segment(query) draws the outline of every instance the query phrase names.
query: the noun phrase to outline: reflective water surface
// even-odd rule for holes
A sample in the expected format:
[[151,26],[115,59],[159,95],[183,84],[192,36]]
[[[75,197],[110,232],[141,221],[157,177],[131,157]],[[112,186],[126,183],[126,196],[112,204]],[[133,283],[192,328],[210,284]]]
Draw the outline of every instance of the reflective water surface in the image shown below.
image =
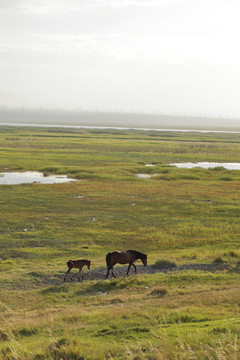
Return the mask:
[[220,167],[224,167],[225,169],[232,170],[240,170],[240,163],[227,163],[209,162],[200,162],[196,163],[186,162],[184,163],[178,163],[168,164],[171,166],[175,166],[179,168],[186,168],[190,169],[196,167],[200,167],[206,169]]
[[151,178],[151,175],[147,174],[136,174],[135,177],[140,178],[148,179]]
[[25,172],[8,172],[0,173],[0,185],[17,185],[21,184],[34,183],[34,182],[44,184],[66,183],[68,182],[77,181],[74,179],[69,178],[65,175],[56,175],[44,176],[44,174],[40,172],[34,171],[29,171]]

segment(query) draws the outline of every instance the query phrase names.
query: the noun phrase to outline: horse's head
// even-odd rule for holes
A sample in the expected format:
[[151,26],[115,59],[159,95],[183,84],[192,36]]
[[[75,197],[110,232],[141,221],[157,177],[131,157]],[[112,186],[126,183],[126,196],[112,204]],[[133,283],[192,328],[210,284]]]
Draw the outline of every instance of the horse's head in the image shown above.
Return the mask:
[[142,255],[141,260],[144,266],[148,265],[147,264],[147,255],[143,254],[143,257]]
[[87,267],[89,268],[87,269],[90,269],[91,261],[88,261]]

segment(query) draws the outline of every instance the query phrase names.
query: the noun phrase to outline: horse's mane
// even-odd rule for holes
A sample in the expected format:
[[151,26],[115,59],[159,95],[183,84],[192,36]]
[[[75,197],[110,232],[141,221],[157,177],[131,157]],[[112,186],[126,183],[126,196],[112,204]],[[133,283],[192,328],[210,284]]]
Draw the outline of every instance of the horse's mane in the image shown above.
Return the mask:
[[135,250],[129,250],[126,252],[129,252],[135,255],[137,259],[142,258],[148,256],[146,254],[139,252]]

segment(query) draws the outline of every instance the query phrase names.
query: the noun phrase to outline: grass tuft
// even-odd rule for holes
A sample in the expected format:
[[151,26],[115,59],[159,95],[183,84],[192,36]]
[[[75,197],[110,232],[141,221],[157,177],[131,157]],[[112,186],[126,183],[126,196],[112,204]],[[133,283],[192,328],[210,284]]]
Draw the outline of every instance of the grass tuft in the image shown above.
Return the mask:
[[24,327],[22,328],[21,328],[17,330],[13,330],[13,334],[17,337],[27,337],[35,335],[38,333],[38,329],[34,327]]
[[153,295],[155,297],[159,298],[163,298],[168,293],[166,289],[162,288],[158,288],[160,289],[155,289],[151,291],[151,295]]
[[223,264],[225,261],[220,257],[218,257],[213,260],[213,264]]
[[172,268],[177,267],[176,263],[175,262],[167,261],[169,260],[164,260],[158,259],[160,260],[157,260],[154,264],[155,267],[160,268]]
[[4,331],[0,329],[0,341],[8,341],[9,339],[9,338],[8,334]]
[[218,179],[221,181],[233,181],[234,179],[232,177],[228,176],[223,176]]

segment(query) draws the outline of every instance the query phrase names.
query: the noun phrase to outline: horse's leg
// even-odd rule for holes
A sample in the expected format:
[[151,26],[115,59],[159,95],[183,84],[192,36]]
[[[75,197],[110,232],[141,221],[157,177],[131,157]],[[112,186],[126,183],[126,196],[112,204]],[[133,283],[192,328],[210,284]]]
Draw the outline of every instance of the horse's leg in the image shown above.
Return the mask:
[[107,273],[105,279],[107,279],[109,275],[110,267],[108,267]]
[[105,278],[106,280],[108,278],[110,270],[111,270],[112,275],[115,279],[116,277],[113,272],[113,267],[111,268],[112,267],[108,267],[107,274]]
[[135,269],[135,273],[137,273],[136,265],[134,263],[131,265],[133,265]]
[[112,267],[111,271],[114,278],[116,278],[116,277],[113,272],[113,268]]
[[130,268],[132,264],[130,263],[129,262],[128,271],[127,269],[127,274],[126,275],[128,276]]

